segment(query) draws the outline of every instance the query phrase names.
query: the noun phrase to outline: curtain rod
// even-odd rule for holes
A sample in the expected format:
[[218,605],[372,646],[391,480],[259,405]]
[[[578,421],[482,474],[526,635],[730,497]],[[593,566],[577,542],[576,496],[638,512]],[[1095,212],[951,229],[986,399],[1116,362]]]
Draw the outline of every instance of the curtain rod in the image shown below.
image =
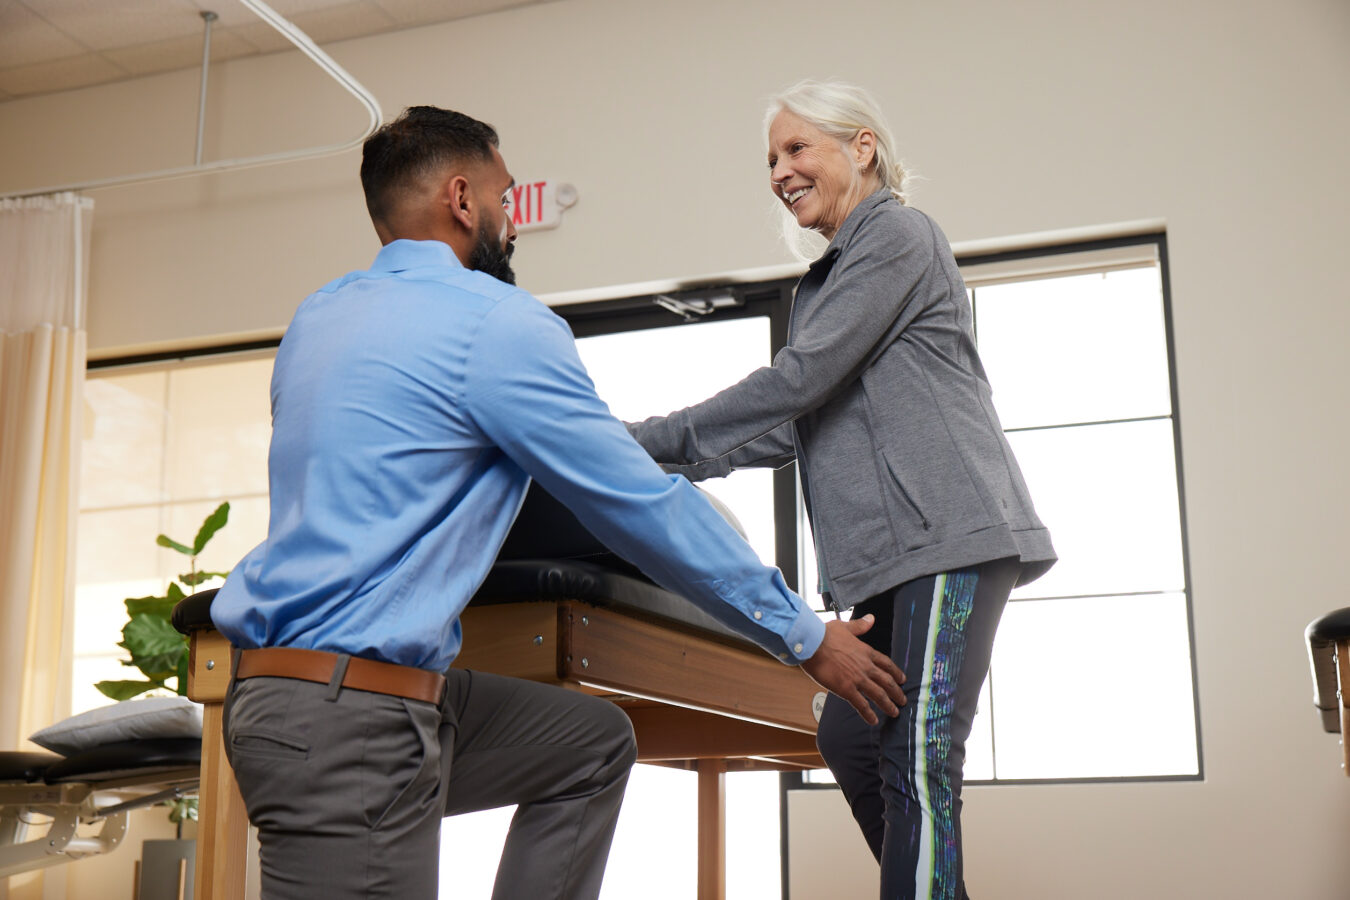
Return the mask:
[[343,88],[354,96],[366,109],[369,117],[368,126],[360,135],[345,142],[304,149],[202,163],[140,173],[21,191],[0,195],[0,199],[20,198],[67,191],[83,191],[145,183],[302,160],[337,154],[361,145],[382,123],[382,112],[375,97],[295,25],[277,13],[262,0],[238,0],[245,6],[289,41]]

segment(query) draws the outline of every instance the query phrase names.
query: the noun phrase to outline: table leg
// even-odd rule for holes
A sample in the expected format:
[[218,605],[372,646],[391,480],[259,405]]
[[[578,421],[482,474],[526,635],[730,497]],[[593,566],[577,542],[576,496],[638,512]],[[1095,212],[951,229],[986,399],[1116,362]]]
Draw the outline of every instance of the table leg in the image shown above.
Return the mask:
[[248,819],[239,789],[223,749],[223,703],[204,703],[199,816],[194,876],[195,900],[243,900],[245,893],[245,877]]
[[725,883],[725,780],[727,768],[726,761],[721,759],[702,759],[697,762],[698,784],[698,900],[726,900]]

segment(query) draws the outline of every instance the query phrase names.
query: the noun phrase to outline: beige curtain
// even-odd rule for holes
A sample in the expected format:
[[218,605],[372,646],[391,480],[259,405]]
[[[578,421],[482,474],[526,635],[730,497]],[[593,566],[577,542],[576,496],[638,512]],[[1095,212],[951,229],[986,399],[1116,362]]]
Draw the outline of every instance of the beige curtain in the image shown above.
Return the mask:
[[37,749],[25,743],[30,733],[70,714],[75,546],[85,353],[84,317],[92,200],[68,194],[0,201],[0,750]]

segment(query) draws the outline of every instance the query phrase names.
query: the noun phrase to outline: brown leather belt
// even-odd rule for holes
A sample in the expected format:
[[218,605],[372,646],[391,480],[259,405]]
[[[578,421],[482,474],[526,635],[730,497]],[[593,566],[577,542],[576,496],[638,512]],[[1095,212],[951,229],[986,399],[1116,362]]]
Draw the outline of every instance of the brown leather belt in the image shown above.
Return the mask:
[[[439,704],[445,687],[445,677],[437,672],[356,657],[348,657],[341,687]],[[272,647],[239,651],[235,665],[234,678],[239,679],[254,677],[283,677],[330,685],[341,656],[331,652],[289,647]]]

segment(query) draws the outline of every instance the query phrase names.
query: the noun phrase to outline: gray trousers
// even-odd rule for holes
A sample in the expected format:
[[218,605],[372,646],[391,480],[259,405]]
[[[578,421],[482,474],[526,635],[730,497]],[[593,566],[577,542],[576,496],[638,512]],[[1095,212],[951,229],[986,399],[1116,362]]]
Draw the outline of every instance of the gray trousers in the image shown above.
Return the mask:
[[224,714],[226,750],[260,842],[263,900],[342,900],[346,898],[435,899],[438,894],[439,828],[441,816],[517,804],[495,881],[494,900],[597,897],[630,768],[637,754],[628,718],[612,703],[562,688],[477,672],[451,670],[442,706],[290,679],[261,677],[234,682],[227,697]]

